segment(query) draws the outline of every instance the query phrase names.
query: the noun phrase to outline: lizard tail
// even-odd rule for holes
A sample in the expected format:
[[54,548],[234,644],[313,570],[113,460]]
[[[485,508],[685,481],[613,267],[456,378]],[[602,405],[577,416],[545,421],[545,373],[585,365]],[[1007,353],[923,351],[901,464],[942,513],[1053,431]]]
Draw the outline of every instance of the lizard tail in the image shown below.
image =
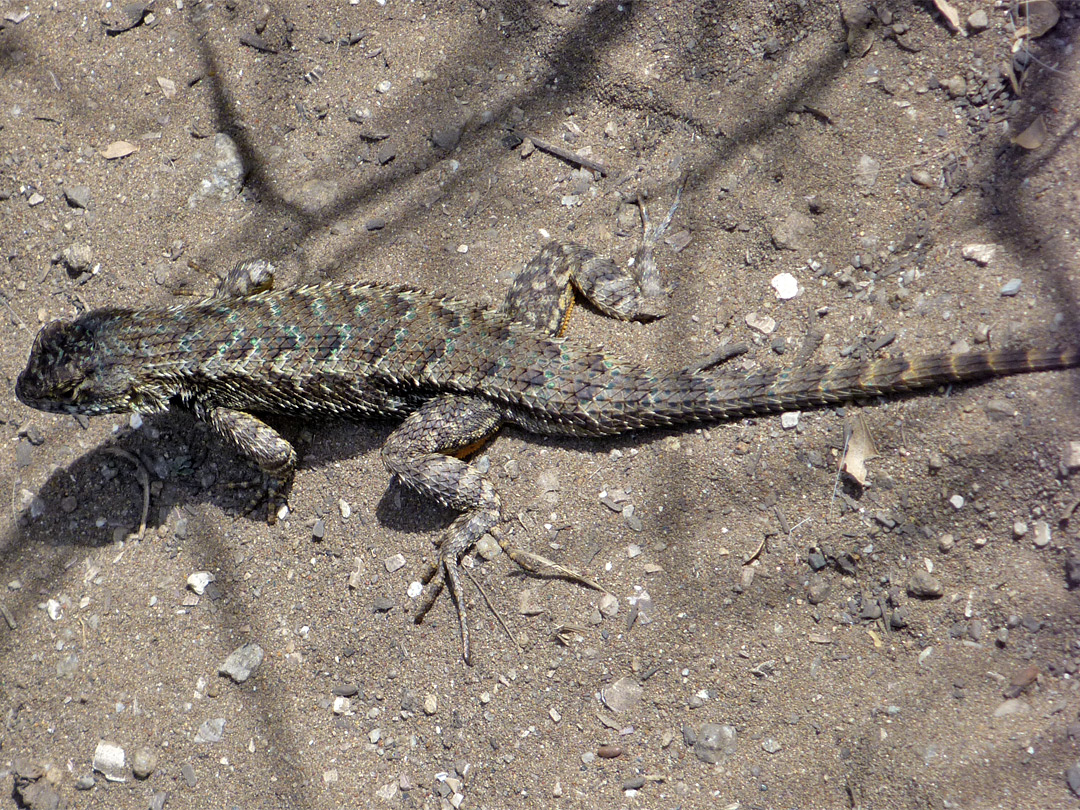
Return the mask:
[[755,370],[745,375],[734,375],[729,372],[708,373],[683,371],[656,379],[640,410],[636,409],[637,427],[663,426],[696,421],[719,421],[738,417],[815,407],[881,395],[898,394],[954,383],[964,383],[1023,373],[1065,369],[1080,366],[1080,347],[1061,350],[1001,350],[955,354],[942,353],[864,361],[848,361],[835,364],[810,364],[798,367]]

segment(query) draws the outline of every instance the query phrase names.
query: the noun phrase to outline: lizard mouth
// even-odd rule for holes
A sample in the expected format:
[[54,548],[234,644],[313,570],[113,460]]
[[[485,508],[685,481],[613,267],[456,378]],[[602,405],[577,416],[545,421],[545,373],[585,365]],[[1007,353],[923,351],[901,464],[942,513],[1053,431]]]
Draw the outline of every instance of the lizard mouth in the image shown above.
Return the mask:
[[15,389],[16,396],[24,405],[41,411],[55,413],[77,413],[81,410],[73,403],[56,398],[56,389],[50,389],[48,395],[45,387],[41,385],[37,378],[27,369],[20,374],[16,382]]

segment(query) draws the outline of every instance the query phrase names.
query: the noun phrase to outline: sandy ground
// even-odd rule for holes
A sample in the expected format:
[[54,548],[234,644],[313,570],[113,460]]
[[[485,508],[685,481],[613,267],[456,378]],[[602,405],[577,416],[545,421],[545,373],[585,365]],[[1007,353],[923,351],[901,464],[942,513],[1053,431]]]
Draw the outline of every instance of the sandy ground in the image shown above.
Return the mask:
[[[582,307],[570,329],[640,362],[674,369],[728,341],[751,344],[734,367],[991,346],[1066,346],[1080,334],[1080,139],[1076,6],[1040,37],[1004,4],[959,3],[959,33],[928,4],[639,2],[161,2],[131,11],[75,0],[0,3],[0,310],[7,330],[0,344],[0,489],[10,495],[0,518],[0,768],[5,806],[96,808],[596,807],[1013,808],[1077,806],[1067,775],[1078,763],[1079,604],[1070,586],[1080,492],[1080,373],[1046,373],[802,414],[793,430],[774,417],[604,441],[548,440],[507,429],[483,451],[515,540],[601,581],[615,600],[568,582],[524,577],[505,556],[466,562],[515,638],[507,636],[472,585],[466,586],[476,665],[462,663],[453,604],[443,597],[419,627],[407,589],[435,558],[435,543],[453,516],[389,481],[377,453],[393,424],[281,425],[303,452],[286,519],[273,526],[244,513],[250,469],[188,414],[78,419],[30,411],[12,393],[39,324],[93,307],[164,305],[206,295],[239,257],[265,256],[279,265],[278,286],[332,279],[403,282],[497,303],[515,273],[548,238],[578,241],[625,260],[641,232],[631,197],[644,189],[659,213],[688,182],[660,266],[674,288],[668,317],[651,325],[618,324]],[[864,487],[836,475],[846,424],[861,418],[878,448]],[[261,666],[242,684],[218,673],[229,653],[251,643],[265,651]],[[606,166],[604,177],[510,137],[525,132]],[[109,776],[91,767],[103,740],[126,754]],[[782,301],[769,282],[781,272],[795,276],[799,295]],[[148,528],[136,538],[143,495],[138,469],[148,471]],[[186,583],[196,571],[217,577],[199,596]],[[962,255],[969,245],[993,245],[983,264]]]

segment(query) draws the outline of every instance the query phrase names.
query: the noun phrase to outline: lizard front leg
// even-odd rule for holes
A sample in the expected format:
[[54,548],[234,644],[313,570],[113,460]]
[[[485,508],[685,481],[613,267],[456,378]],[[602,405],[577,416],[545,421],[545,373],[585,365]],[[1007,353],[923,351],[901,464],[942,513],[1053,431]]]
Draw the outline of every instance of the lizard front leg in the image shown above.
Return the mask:
[[246,412],[222,407],[214,407],[204,411],[197,409],[196,413],[207,422],[244,457],[256,465],[266,476],[265,494],[268,502],[268,522],[272,524],[276,521],[276,502],[278,495],[286,491],[294,473],[297,462],[297,454],[291,443],[263,421]]
[[211,298],[219,298],[235,296],[242,297],[273,289],[275,266],[268,261],[263,259],[240,260],[219,282]]
[[500,520],[501,502],[493,483],[473,465],[459,458],[473,452],[498,430],[502,422],[500,410],[488,401],[478,397],[446,395],[430,400],[409,416],[388,438],[382,450],[382,456],[387,469],[416,491],[432,497],[442,505],[461,512],[451,525],[441,542],[437,569],[447,585],[457,608],[461,634],[464,660],[470,664],[470,650],[468,628],[458,566],[461,558],[484,534],[494,528]]

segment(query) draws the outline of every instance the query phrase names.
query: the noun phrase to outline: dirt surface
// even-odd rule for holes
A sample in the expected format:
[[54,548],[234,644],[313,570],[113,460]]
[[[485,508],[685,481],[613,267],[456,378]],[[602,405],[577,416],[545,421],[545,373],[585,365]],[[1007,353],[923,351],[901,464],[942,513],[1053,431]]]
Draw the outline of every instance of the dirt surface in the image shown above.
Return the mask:
[[[10,497],[0,520],[0,771],[4,806],[65,804],[77,808],[611,807],[992,808],[1075,807],[1080,606],[1067,578],[1078,541],[1080,471],[1070,466],[1070,442],[1080,442],[1080,373],[1047,373],[803,414],[793,430],[774,417],[604,441],[554,441],[507,429],[483,451],[515,541],[598,579],[616,599],[563,581],[524,577],[504,555],[465,563],[522,645],[520,650],[468,585],[475,667],[463,665],[453,606],[444,596],[418,627],[407,588],[424,574],[451,515],[390,482],[377,452],[393,425],[282,425],[303,451],[286,518],[273,527],[244,511],[251,471],[207,429],[186,414],[80,420],[30,411],[12,390],[39,324],[93,307],[163,305],[206,294],[239,257],[264,256],[278,264],[278,286],[329,279],[404,282],[495,302],[546,238],[579,241],[625,260],[641,232],[632,196],[645,189],[658,215],[687,183],[660,266],[674,288],[669,316],[654,325],[617,324],[582,309],[570,329],[659,368],[684,364],[727,341],[751,344],[735,367],[973,346],[1065,346],[1080,333],[1080,139],[1076,6],[1042,37],[1023,36],[1005,4],[961,3],[959,34],[928,4],[739,3],[431,2],[161,2],[132,16],[98,2],[4,3],[0,45],[0,304],[7,331],[0,347],[0,486]],[[836,474],[846,425],[857,413],[877,444],[864,488]],[[507,138],[515,128],[607,166],[604,178]],[[266,658],[243,684],[218,674],[227,655],[258,643]],[[115,782],[91,768],[101,740],[126,751]],[[799,295],[781,301],[769,282],[781,272],[795,276]],[[1028,150],[1011,141],[1041,116],[1045,131]],[[149,471],[148,527],[137,539],[143,495],[138,466]],[[971,244],[997,246],[985,264],[961,256]],[[195,571],[217,577],[199,596],[186,583]]]

